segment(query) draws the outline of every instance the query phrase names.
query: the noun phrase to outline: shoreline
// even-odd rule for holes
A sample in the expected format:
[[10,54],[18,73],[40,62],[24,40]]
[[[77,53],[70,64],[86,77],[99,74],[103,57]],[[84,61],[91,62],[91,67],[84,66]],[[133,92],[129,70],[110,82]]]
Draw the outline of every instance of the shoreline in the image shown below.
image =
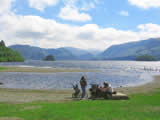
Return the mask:
[[[55,89],[45,90],[47,89],[42,90],[36,89],[38,90],[28,89],[22,89],[4,88],[0,88],[0,102],[15,103],[24,103],[41,101],[41,102],[45,101],[52,102],[57,102],[72,101],[72,96],[73,90],[71,89]],[[144,85],[132,87],[127,87],[115,88],[116,91],[119,92],[129,95],[143,93],[145,94],[155,92],[159,90],[160,88],[160,75],[158,76],[153,76],[154,78],[155,79],[151,82]],[[86,92],[89,94],[89,91]]]
[[67,68],[69,69],[65,68],[67,69],[59,68],[47,68],[43,67],[45,68],[39,67],[17,67],[11,66],[13,67],[9,66],[3,66],[3,69],[0,69],[0,72],[25,72],[40,73],[50,73],[65,72],[98,72],[95,70],[90,70],[76,69],[71,69]]
[[153,80],[150,82],[143,85],[135,86],[125,87],[115,88],[116,91],[124,93],[130,95],[130,94],[145,93],[149,93],[157,91],[157,89],[160,89],[160,75],[155,75],[157,76],[153,76]]

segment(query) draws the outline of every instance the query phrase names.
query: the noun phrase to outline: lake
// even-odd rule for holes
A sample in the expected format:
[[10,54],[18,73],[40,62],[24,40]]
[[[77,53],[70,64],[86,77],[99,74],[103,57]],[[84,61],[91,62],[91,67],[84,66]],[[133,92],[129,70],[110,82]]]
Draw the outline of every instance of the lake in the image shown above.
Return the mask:
[[22,63],[0,63],[0,65],[7,66],[32,67],[53,68],[63,68],[74,69],[97,70],[97,72],[85,72],[71,73],[67,72],[63,73],[27,73],[19,72],[21,73],[14,72],[10,72],[0,73],[0,82],[4,82],[4,85],[0,86],[2,88],[14,88],[35,89],[68,89],[72,88],[72,83],[75,84],[79,84],[79,80],[83,74],[86,78],[88,83],[88,87],[90,87],[90,84],[96,83],[103,86],[103,82],[109,82],[113,87],[128,86],[135,86],[144,84],[152,81],[153,80],[152,76],[160,73],[160,62],[147,62],[125,61],[57,61],[53,62],[39,61],[26,61]]

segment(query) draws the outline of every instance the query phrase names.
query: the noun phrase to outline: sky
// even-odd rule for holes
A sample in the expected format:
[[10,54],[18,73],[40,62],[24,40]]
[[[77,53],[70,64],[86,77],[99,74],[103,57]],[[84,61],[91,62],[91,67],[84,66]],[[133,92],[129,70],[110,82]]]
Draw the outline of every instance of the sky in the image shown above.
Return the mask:
[[150,38],[156,38],[160,37],[160,0],[0,0],[0,39],[5,41],[8,46],[10,45],[19,44],[35,46],[43,48],[51,48],[68,47],[72,47],[93,50],[104,50],[112,45],[119,44],[136,41],[149,39]]

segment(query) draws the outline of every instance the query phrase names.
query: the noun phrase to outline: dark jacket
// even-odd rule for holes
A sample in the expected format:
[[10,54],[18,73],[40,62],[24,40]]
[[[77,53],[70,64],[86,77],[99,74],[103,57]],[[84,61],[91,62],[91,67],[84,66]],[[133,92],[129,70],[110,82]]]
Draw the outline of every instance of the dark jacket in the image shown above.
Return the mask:
[[87,83],[85,77],[82,77],[80,81],[81,88],[82,87],[86,87],[87,85]]

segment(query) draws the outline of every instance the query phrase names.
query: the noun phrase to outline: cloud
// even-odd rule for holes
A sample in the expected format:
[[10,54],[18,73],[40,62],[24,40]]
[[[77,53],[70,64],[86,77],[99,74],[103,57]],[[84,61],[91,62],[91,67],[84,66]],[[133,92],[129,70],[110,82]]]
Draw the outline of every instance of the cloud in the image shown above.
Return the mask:
[[149,23],[147,24],[143,24],[138,26],[139,30],[140,30],[139,35],[140,36],[142,36],[140,37],[144,39],[153,38],[159,38],[160,36],[160,25]]
[[100,4],[100,1],[102,0],[64,0],[64,7],[62,8],[61,9],[59,13],[58,17],[64,20],[69,20],[73,21],[84,22],[91,21],[92,19],[92,17],[87,13],[85,12],[90,10],[96,8],[96,5]]
[[62,19],[66,20],[70,20],[75,21],[84,22],[92,20],[91,16],[85,13],[79,11],[77,8],[69,6],[65,6],[67,7],[62,8],[58,16]]
[[38,16],[22,16],[13,14],[11,15],[6,15],[1,17],[0,22],[1,27],[0,28],[0,33],[1,39],[5,40],[5,41],[7,45],[18,44],[25,44],[42,47],[43,48],[54,48],[70,46],[73,47],[87,49],[96,49],[103,50],[110,46],[115,44],[119,44],[128,42],[141,40],[151,38],[155,38],[160,37],[160,25],[152,24],[153,23],[146,24],[142,24],[138,26],[137,26],[139,30],[140,31],[136,32],[128,30],[118,30],[114,28],[100,28],[98,25],[94,24],[88,24],[81,26],[76,26],[64,24],[62,24],[50,19],[45,19]]
[[12,2],[14,2],[14,0],[0,0],[0,14],[6,14],[10,11]]
[[89,3],[83,2],[83,4],[81,8],[80,9],[84,11],[87,11],[96,7],[94,3],[93,2]]
[[120,10],[120,15],[123,16],[129,16],[129,15],[128,11],[126,11],[122,10],[121,12]]
[[146,9],[149,8],[156,8],[160,7],[160,0],[128,0],[130,4],[134,5],[138,7]]
[[[160,25],[150,23],[146,24],[137,25],[138,31],[136,32],[129,30],[118,30],[114,28],[100,28],[98,25],[94,24],[87,24],[80,26],[79,26],[64,24],[59,23],[54,20],[50,19],[46,19],[39,16],[27,16],[17,15],[14,13],[10,11],[12,1],[11,0],[6,2],[1,0],[0,2],[4,8],[0,8],[0,11],[4,11],[6,13],[4,14],[0,13],[1,17],[0,22],[0,39],[6,40],[5,41],[7,45],[20,44],[26,44],[40,47],[45,48],[54,48],[70,46],[73,47],[87,49],[96,49],[103,50],[114,44],[119,44],[134,41],[142,40],[150,38],[155,38],[160,37]],[[74,3],[73,6],[70,6],[71,8],[74,7]]]
[[87,1],[85,0],[28,0],[29,2],[30,7],[33,8],[34,8],[43,12],[45,8],[49,6],[53,6],[57,5],[58,2],[61,1],[64,5],[61,9],[58,15],[58,17],[64,20],[68,20],[82,22],[91,21],[92,19],[90,15],[83,11],[88,11],[96,7],[97,6],[95,5],[100,3],[100,0],[87,0]]
[[31,8],[34,8],[41,11],[44,11],[45,8],[49,6],[54,6],[55,5],[60,1],[58,0],[29,0],[29,4]]

